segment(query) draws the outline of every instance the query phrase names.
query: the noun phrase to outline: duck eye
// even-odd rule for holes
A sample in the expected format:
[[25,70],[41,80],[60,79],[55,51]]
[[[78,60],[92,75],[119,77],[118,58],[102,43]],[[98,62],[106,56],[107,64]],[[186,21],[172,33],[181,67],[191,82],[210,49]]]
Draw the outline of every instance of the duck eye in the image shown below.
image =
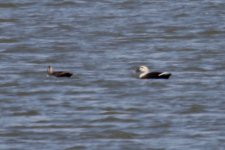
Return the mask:
[[143,67],[139,68],[142,70],[145,70],[145,68]]

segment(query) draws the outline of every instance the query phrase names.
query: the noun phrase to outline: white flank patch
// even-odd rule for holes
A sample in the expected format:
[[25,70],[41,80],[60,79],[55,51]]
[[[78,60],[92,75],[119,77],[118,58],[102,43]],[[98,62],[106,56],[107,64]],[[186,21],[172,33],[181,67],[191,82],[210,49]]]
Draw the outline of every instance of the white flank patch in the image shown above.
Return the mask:
[[164,72],[160,74],[158,75],[160,76],[167,75],[171,74],[168,72]]

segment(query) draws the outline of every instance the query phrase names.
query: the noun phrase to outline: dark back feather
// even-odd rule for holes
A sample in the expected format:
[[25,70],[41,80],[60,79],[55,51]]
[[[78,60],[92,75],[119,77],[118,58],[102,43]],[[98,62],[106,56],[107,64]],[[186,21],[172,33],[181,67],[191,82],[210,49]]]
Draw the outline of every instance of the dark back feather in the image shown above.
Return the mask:
[[74,74],[67,72],[53,72],[52,75],[58,77],[70,77]]
[[142,77],[142,79],[170,79],[168,78],[172,75],[170,73],[161,75],[160,74],[164,73],[162,72],[151,72]]

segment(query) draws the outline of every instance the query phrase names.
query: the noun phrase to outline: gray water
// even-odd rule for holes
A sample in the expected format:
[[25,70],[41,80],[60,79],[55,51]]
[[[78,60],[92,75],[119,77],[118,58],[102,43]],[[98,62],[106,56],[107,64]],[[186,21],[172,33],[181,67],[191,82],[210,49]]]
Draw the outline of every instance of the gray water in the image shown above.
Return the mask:
[[[46,0],[39,1],[32,0],[0,0],[0,114],[0,150],[7,150],[225,150],[225,144],[225,80],[225,40],[225,0],[163,0],[159,1],[153,0]],[[172,73],[172,77],[168,80],[139,80],[133,71],[140,65],[146,65],[155,71],[168,71]],[[73,78],[62,78],[46,77],[46,71],[49,64],[57,70],[69,71],[74,73]]]

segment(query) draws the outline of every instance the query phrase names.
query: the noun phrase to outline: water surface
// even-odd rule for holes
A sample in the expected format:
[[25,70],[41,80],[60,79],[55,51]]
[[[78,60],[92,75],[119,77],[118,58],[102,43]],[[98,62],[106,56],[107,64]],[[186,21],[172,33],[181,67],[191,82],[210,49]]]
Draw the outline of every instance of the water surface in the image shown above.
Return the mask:
[[[0,150],[38,150],[42,149],[63,150],[97,150],[102,149],[113,150],[117,149],[126,150],[148,149],[153,150],[200,150],[224,149],[225,145],[225,105],[224,82],[225,66],[224,43],[225,31],[225,2],[221,0],[211,0],[198,1],[188,0],[180,1],[176,0],[172,2],[168,0],[160,1],[138,0],[100,0],[96,1],[84,0],[69,0],[65,1],[53,0],[40,1],[30,0],[9,0],[0,2],[0,81],[0,110],[1,114],[0,123]],[[139,80],[133,72],[138,65],[148,65],[152,70],[163,71],[168,71],[173,74],[170,80]],[[52,65],[57,70],[67,70],[75,73],[72,78],[62,78],[46,77],[47,65]]]

